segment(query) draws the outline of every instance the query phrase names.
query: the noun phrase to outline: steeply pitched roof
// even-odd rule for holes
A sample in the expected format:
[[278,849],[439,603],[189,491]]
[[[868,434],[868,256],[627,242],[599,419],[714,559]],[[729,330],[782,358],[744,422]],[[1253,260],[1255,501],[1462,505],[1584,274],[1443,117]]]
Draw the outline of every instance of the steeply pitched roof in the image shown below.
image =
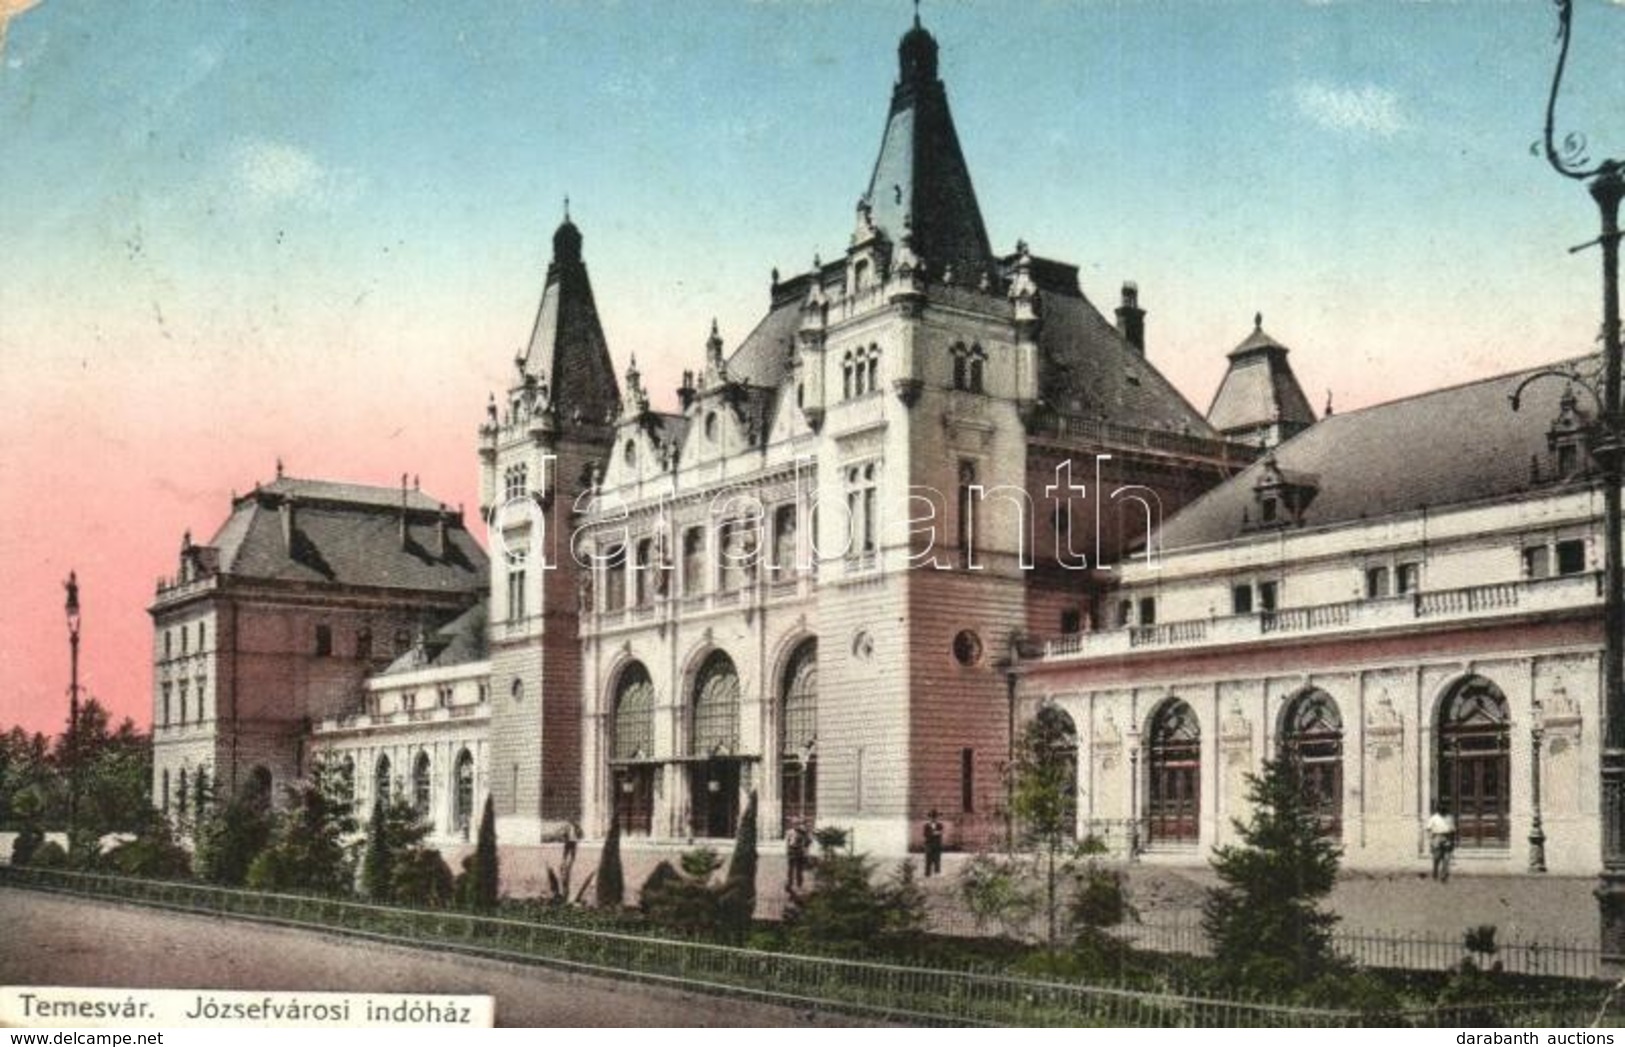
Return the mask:
[[1070,287],[1058,282],[1044,289],[1042,320],[1039,332],[1040,378],[1038,395],[1056,411],[1142,428],[1161,429],[1210,439],[1217,434],[1196,408],[1123,336],[1076,287],[1075,276]]
[[[279,479],[235,500],[232,513],[208,544],[217,551],[219,572],[241,578],[444,592],[476,592],[486,585],[487,556],[464,527],[457,514],[419,491],[404,491],[406,527],[402,542],[402,491],[398,489],[289,478]],[[444,549],[439,538],[443,520],[445,531]]]
[[1289,350],[1263,330],[1260,316],[1255,318],[1255,328],[1245,340],[1228,354],[1230,365],[1208,411],[1208,421],[1217,429],[1228,434],[1238,434],[1278,423],[1290,434],[1314,424],[1315,415],[1287,360]]
[[577,415],[596,424],[609,420],[618,401],[618,387],[581,250],[583,237],[568,217],[553,235],[554,254],[547,270],[543,293],[532,335],[522,358],[524,371],[546,383],[554,409],[562,422]]
[[951,265],[957,281],[975,285],[979,274],[990,272],[993,257],[970,177],[949,110],[945,87],[937,75],[937,44],[917,22],[904,36],[899,44],[900,76],[895,86],[880,150],[866,195],[874,224],[898,244],[909,224],[914,251],[935,278]]
[[426,668],[441,668],[484,661],[489,655],[487,632],[489,605],[487,598],[481,600],[437,630],[420,645],[415,645],[395,659],[380,675],[387,675],[414,671]]
[[[1167,522],[1159,537],[1163,551],[1228,542],[1260,531],[1256,487],[1268,468],[1315,485],[1314,494],[1303,513],[1302,526],[1315,527],[1521,495],[1551,483],[1551,470],[1543,470],[1545,481],[1532,476],[1531,459],[1543,460],[1548,452],[1546,434],[1560,414],[1563,382],[1536,381],[1525,390],[1519,411],[1513,412],[1507,399],[1520,382],[1538,367],[1328,417],[1278,446],[1270,457],[1255,463],[1191,504]],[[1594,357],[1577,361],[1587,367]]]

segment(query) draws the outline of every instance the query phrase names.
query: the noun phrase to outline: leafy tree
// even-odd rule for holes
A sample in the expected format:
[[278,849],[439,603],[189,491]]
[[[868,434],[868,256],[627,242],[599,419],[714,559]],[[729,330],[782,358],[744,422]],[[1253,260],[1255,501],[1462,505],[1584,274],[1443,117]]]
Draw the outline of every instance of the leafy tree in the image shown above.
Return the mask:
[[194,860],[197,874],[205,881],[226,886],[243,886],[253,862],[270,842],[274,826],[268,798],[255,788],[249,786],[227,803],[212,802],[197,813],[193,832],[195,851]]
[[1262,774],[1248,777],[1251,817],[1247,823],[1234,822],[1242,842],[1218,848],[1211,862],[1223,885],[1211,889],[1204,907],[1203,927],[1213,948],[1215,968],[1236,982],[1263,986],[1298,985],[1313,981],[1332,965],[1331,936],[1337,917],[1319,907],[1334,886],[1341,850],[1322,834],[1316,814],[1307,801],[1296,773],[1288,762],[1266,761]]
[[727,937],[740,941],[748,934],[756,905],[756,883],[758,867],[757,838],[758,808],[757,795],[753,789],[739,824],[734,848],[718,901],[718,913],[720,928]]
[[595,898],[598,909],[618,910],[624,905],[624,875],[620,852],[620,827],[618,817],[612,816],[610,828],[603,845],[599,864]]
[[12,812],[19,830],[12,849],[11,864],[18,866],[32,865],[45,837],[41,824],[44,804],[36,790],[29,789],[16,796],[12,802]]
[[248,874],[248,885],[258,889],[299,890],[331,894],[349,894],[354,884],[354,857],[347,841],[357,830],[344,774],[339,766],[321,761],[314,766],[310,777],[288,790],[288,808],[278,816],[270,845],[253,861]]
[[1047,708],[1024,726],[1016,744],[1011,765],[1011,808],[1024,845],[1034,851],[1035,869],[1042,888],[1042,908],[1046,921],[1046,945],[1053,955],[1058,945],[1065,899],[1061,888],[1076,868],[1071,856],[1074,806],[1071,795],[1075,789],[1075,738],[1069,734],[1066,718]]

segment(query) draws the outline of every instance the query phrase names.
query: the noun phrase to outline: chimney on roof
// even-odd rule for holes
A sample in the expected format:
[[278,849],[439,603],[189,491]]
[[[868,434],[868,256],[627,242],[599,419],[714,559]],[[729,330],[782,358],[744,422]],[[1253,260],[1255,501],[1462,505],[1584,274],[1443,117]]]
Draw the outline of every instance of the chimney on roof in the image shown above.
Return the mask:
[[1117,328],[1125,340],[1144,356],[1145,350],[1145,330],[1144,325],[1145,311],[1138,306],[1138,285],[1132,281],[1125,281],[1121,289],[1121,303],[1116,310]]
[[446,559],[450,545],[448,533],[449,523],[449,512],[442,502],[439,507],[436,529],[436,556],[442,560]]
[[279,507],[281,528],[285,551],[289,556],[293,556],[296,521],[296,501],[292,494],[284,497]]
[[399,521],[399,536],[402,549],[406,548],[408,544],[408,474],[403,473],[401,479],[401,491]]

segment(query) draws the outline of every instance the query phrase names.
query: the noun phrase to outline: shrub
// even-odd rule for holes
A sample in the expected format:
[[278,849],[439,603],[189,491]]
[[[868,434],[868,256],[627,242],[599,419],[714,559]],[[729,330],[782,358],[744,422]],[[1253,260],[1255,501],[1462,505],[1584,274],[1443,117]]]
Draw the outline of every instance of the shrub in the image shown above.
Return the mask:
[[191,855],[176,841],[168,820],[158,816],[150,820],[138,836],[111,849],[106,856],[108,864],[115,870],[125,875],[163,878],[190,877],[192,869]]
[[452,901],[455,888],[452,872],[438,850],[430,848],[419,848],[409,852],[394,863],[391,888],[391,896],[396,903],[432,907],[443,907]]
[[195,832],[195,865],[198,875],[205,881],[225,886],[241,886],[246,883],[249,869],[256,857],[269,844],[273,826],[266,799],[252,790],[222,806],[214,805],[199,817]]
[[45,869],[62,869],[67,867],[69,863],[69,857],[67,852],[60,844],[53,840],[46,840],[34,852],[30,863],[33,867]]
[[620,852],[620,829],[618,817],[612,817],[610,828],[602,849],[598,871],[595,899],[598,909],[619,910],[624,905],[624,875]]
[[1025,940],[1031,923],[1041,906],[1041,897],[1037,886],[1029,881],[1023,868],[1013,859],[980,853],[962,868],[959,880],[961,898],[980,932],[996,925],[1004,937],[1015,940]]
[[903,862],[882,885],[873,883],[875,867],[865,854],[825,853],[814,867],[812,888],[804,894],[793,897],[785,918],[790,941],[803,948],[853,955],[873,947],[879,939],[909,935],[922,928],[925,912],[924,896],[915,879],[912,863]]

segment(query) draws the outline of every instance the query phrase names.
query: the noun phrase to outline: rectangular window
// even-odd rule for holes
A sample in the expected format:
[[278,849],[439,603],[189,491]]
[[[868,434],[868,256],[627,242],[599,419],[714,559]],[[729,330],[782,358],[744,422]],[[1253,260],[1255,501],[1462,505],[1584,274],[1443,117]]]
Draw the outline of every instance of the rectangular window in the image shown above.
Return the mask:
[[1139,601],[1139,625],[1144,626],[1150,626],[1156,624],[1156,606],[1154,597],[1142,597]]
[[974,748],[962,748],[960,755],[960,771],[961,809],[963,813],[974,813],[975,808],[974,797]]
[[1397,565],[1396,570],[1397,592],[1402,595],[1418,591],[1420,582],[1420,562],[1405,562]]
[[1279,582],[1271,580],[1258,583],[1258,594],[1260,609],[1265,612],[1272,612],[1278,609],[1278,598]]
[[969,459],[961,459],[958,468],[959,486],[958,509],[958,543],[961,551],[962,565],[968,568],[975,566],[975,551],[977,540],[977,513],[976,502],[977,472],[976,463]]
[[183,655],[188,653],[189,647],[189,630],[183,625],[180,632],[181,641],[180,648]]
[[319,657],[327,657],[332,655],[332,634],[331,627],[326,624],[320,624],[315,627],[315,654]]
[[1548,577],[1550,573],[1549,551],[1545,545],[1527,546],[1522,551],[1525,578],[1536,579]]
[[1556,548],[1556,556],[1557,574],[1564,575],[1583,573],[1585,569],[1585,542],[1581,539],[1558,541]]
[[182,680],[178,686],[179,710],[179,722],[182,726],[187,722],[188,712],[188,700],[189,694],[187,681]]
[[197,704],[197,712],[199,721],[207,719],[206,710],[206,677],[200,676],[196,678]]
[[1131,600],[1126,599],[1118,601],[1115,625],[1119,628],[1126,628],[1132,624],[1133,616],[1133,604]]
[[1567,443],[1558,447],[1557,460],[1559,477],[1565,478],[1575,475],[1579,470],[1579,449],[1575,444]]
[[772,566],[772,571],[775,578],[785,577],[794,573],[796,569],[797,551],[798,540],[796,506],[792,504],[778,507],[774,512],[774,560]]
[[603,606],[605,611],[620,611],[626,606],[626,548],[617,544],[603,551],[602,558],[603,568],[602,572]]
[[171,684],[165,683],[161,687],[162,701],[162,723],[166,726],[170,723],[171,715]]
[[1250,614],[1253,609],[1253,592],[1251,584],[1235,585],[1232,591],[1232,607],[1233,613],[1239,615]]
[[508,617],[510,621],[520,621],[526,617],[526,570],[509,567],[507,575],[507,601]]
[[1367,568],[1366,575],[1366,596],[1373,599],[1391,596],[1390,578],[1389,569],[1385,566]]

